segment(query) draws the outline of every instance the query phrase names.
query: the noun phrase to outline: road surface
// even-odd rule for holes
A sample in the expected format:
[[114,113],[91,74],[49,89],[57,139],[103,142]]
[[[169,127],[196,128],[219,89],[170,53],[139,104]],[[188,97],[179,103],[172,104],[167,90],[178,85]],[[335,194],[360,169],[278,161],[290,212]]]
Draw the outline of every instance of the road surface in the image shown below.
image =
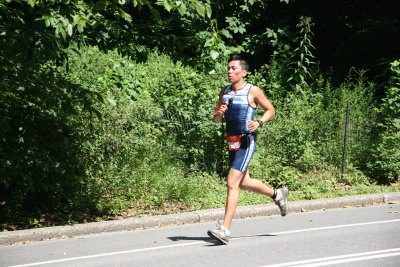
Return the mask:
[[207,230],[215,227],[215,222],[199,223],[132,231],[88,235],[74,238],[0,247],[0,266],[353,266],[400,266],[400,204],[338,209],[290,214],[285,217],[276,216],[260,217],[234,220],[231,227],[231,237],[229,245],[219,245],[207,236]]

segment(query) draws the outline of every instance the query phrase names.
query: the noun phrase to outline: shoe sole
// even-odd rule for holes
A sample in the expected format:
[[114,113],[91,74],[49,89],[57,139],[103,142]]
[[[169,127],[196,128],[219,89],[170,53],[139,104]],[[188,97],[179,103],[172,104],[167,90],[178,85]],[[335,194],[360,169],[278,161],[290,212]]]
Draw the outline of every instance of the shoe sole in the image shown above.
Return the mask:
[[288,200],[289,190],[286,188],[283,189],[283,190],[285,193],[285,197],[286,207],[284,212],[282,213],[281,211],[281,216],[283,217],[287,215],[288,209]]
[[216,240],[222,244],[227,245],[228,243],[228,242],[222,239],[215,235],[210,231],[208,231],[207,234],[212,238]]

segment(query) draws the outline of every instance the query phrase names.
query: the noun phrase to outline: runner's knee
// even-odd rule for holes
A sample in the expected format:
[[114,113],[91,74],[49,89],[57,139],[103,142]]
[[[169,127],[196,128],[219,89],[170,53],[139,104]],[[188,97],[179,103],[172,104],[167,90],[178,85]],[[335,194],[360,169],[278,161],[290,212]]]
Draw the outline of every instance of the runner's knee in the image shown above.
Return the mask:
[[241,186],[238,184],[233,182],[229,182],[229,180],[226,184],[227,189],[230,190],[235,190],[236,188],[236,190]]
[[226,185],[229,191],[230,190],[235,190],[239,189],[240,185],[240,179],[236,179],[230,178],[228,177]]

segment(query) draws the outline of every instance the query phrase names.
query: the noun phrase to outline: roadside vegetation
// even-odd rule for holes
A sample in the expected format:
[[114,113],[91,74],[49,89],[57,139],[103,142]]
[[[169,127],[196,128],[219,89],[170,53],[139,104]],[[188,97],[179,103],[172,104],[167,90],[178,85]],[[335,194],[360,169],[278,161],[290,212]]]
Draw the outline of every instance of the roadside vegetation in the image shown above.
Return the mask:
[[[287,186],[291,191],[289,201],[400,191],[400,60],[387,61],[377,80],[368,76],[368,69],[352,67],[339,79],[332,77],[338,73],[322,68],[316,54],[312,19],[300,15],[292,32],[269,29],[257,36],[269,36],[270,43],[251,43],[243,25],[252,24],[228,17],[226,28],[218,29],[217,17],[209,23],[212,5],[194,1],[183,10],[182,3],[174,7],[166,0],[162,6],[153,5],[155,16],[171,18],[153,27],[141,21],[138,34],[125,30],[132,26],[128,16],[142,12],[137,5],[123,8],[113,2],[101,1],[94,6],[77,1],[59,4],[58,9],[37,1],[10,1],[0,4],[1,18],[9,27],[1,28],[0,81],[0,223],[2,231],[88,222],[134,216],[145,216],[223,207],[226,196],[225,177],[228,170],[228,159],[224,141],[224,125],[211,122],[220,89],[227,84],[225,66],[229,54],[243,51],[257,53],[259,47],[268,46],[272,52],[261,63],[257,62],[246,80],[262,88],[277,110],[277,116],[259,131],[256,153],[249,167],[250,175],[274,187]],[[270,199],[248,192],[241,192],[239,206],[272,203]],[[240,16],[248,11],[221,1],[219,8],[228,14],[232,8]],[[348,129],[345,166],[343,170],[344,140],[346,124]],[[76,11],[86,22],[65,20]],[[170,30],[173,25],[180,29],[181,45]],[[249,6],[260,5],[266,9],[265,1],[247,1]],[[35,49],[24,47],[31,35]],[[192,29],[185,28],[191,20],[199,22]],[[149,39],[132,40],[142,34]],[[107,21],[95,16],[98,11]],[[346,123],[347,106],[351,112]],[[160,30],[169,30],[167,35],[160,34]],[[19,23],[25,19],[32,23]]]

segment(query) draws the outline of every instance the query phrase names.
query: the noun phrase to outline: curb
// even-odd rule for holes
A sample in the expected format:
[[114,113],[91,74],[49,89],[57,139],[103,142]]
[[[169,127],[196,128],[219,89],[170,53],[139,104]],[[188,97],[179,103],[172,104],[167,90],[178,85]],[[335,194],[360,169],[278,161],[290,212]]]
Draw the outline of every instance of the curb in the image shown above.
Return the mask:
[[[122,231],[126,231],[175,224],[192,223],[222,219],[224,215],[224,208],[205,210],[175,214],[123,219],[65,226],[46,227],[36,229],[20,230],[0,233],[0,246],[11,245],[17,243],[22,243],[69,237],[99,233]],[[307,211],[312,211],[348,207],[363,206],[384,203],[400,202],[400,192],[386,193],[350,196],[336,198],[291,202],[289,204],[289,213],[297,213]],[[241,218],[263,216],[279,215],[279,209],[273,204],[264,204],[260,205],[242,206],[237,207],[234,218]]]

